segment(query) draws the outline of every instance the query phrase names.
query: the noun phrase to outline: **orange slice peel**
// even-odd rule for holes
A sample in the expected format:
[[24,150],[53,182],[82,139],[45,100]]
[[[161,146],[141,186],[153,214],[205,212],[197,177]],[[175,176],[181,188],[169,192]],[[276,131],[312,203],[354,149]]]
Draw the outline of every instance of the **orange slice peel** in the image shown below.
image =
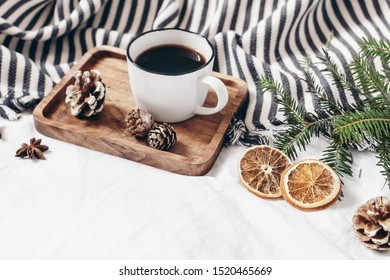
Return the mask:
[[265,145],[258,145],[260,146],[255,146],[248,149],[244,152],[239,161],[239,167],[238,165],[240,179],[244,186],[252,193],[262,198],[269,199],[273,199],[281,197],[282,195],[280,188],[280,177],[283,172],[291,163],[290,159],[278,149]]
[[285,169],[281,176],[280,189],[285,200],[293,206],[304,211],[310,211],[323,209],[328,207],[337,201],[341,191],[341,182],[339,177],[335,171],[325,163],[318,160],[310,159],[309,159],[296,162]]

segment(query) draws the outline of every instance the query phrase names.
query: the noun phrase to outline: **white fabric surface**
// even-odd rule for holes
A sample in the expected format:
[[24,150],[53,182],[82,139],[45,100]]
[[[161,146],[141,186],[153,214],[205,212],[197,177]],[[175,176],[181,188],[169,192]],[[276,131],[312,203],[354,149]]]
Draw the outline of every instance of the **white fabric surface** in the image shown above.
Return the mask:
[[[351,219],[356,209],[368,199],[381,195],[390,196],[390,192],[379,172],[374,155],[368,152],[354,153],[356,174],[362,168],[361,178],[345,178],[344,198],[331,207],[321,211],[308,213],[297,210],[282,200],[270,201],[261,199],[248,192],[239,181],[237,170],[238,160],[246,148],[238,146],[224,148],[211,171],[204,177],[193,177],[178,175],[127,160],[86,149],[41,135],[35,129],[32,115],[26,114],[20,120],[13,122],[2,120],[0,124],[3,136],[0,143],[0,259],[375,259],[390,260],[390,252],[381,253],[365,248],[354,234]],[[28,141],[32,137],[41,137],[50,150],[45,153],[46,161],[22,159],[13,156],[21,143]],[[319,158],[324,144],[317,139],[307,152],[301,153],[300,158]]]

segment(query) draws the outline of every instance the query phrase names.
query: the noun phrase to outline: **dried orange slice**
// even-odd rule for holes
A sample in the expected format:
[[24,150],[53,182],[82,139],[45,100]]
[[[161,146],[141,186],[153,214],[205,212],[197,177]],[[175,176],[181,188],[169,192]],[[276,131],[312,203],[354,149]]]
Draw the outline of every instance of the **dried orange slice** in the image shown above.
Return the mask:
[[298,209],[306,211],[323,209],[335,203],[341,191],[341,182],[339,177],[332,168],[323,162],[317,160],[309,159],[296,162],[286,169],[281,176],[281,191],[285,200]]
[[280,177],[285,168],[291,164],[290,159],[283,153],[277,149],[266,145],[258,145],[260,146],[255,146],[245,151],[240,160],[238,166],[240,178],[244,186],[252,193],[262,198],[277,198],[282,196],[280,189]]

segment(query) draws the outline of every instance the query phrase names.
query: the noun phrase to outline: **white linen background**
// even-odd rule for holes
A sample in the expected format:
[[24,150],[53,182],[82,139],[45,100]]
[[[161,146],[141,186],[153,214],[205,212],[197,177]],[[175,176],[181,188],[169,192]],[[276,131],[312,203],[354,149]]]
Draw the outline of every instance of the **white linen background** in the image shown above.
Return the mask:
[[[224,148],[210,172],[202,177],[183,176],[80,147],[40,135],[35,131],[32,115],[25,115],[11,126],[4,127],[3,134],[7,137],[0,145],[0,171],[2,175],[0,194],[0,259],[371,259],[390,260],[390,253],[378,252],[365,248],[354,234],[351,219],[356,209],[369,198],[381,195],[390,196],[389,190],[379,173],[374,155],[368,152],[354,153],[356,174],[362,168],[361,177],[345,177],[344,198],[329,208],[321,211],[308,213],[295,209],[282,200],[263,200],[248,192],[239,181],[237,171],[238,160],[246,148],[239,146]],[[47,160],[43,161],[12,158],[20,143],[33,136],[42,137],[50,149],[45,154]],[[313,143],[308,151],[301,154],[300,158],[318,158],[325,144],[318,140]]]

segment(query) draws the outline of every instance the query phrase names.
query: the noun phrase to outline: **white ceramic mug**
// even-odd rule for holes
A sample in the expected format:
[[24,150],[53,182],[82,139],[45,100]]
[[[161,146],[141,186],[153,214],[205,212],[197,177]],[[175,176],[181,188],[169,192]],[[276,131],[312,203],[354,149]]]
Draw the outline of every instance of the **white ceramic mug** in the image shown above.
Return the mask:
[[[197,114],[204,115],[209,115],[218,112],[224,108],[228,101],[228,93],[226,88],[222,81],[211,75],[215,56],[213,46],[206,38],[199,34],[190,31],[178,29],[160,29],[146,32],[135,37],[130,43],[127,49],[127,53],[128,69],[130,84],[135,103],[140,108],[147,110],[157,121],[174,123],[186,120]],[[201,54],[205,59],[205,63],[200,67],[188,72],[175,74],[169,74],[158,72],[153,72],[140,67],[136,62],[137,57],[145,51],[153,47],[161,45],[173,45],[181,45],[194,50]],[[211,108],[202,106],[208,94],[208,87],[212,87],[218,98],[218,102],[215,108]]]

